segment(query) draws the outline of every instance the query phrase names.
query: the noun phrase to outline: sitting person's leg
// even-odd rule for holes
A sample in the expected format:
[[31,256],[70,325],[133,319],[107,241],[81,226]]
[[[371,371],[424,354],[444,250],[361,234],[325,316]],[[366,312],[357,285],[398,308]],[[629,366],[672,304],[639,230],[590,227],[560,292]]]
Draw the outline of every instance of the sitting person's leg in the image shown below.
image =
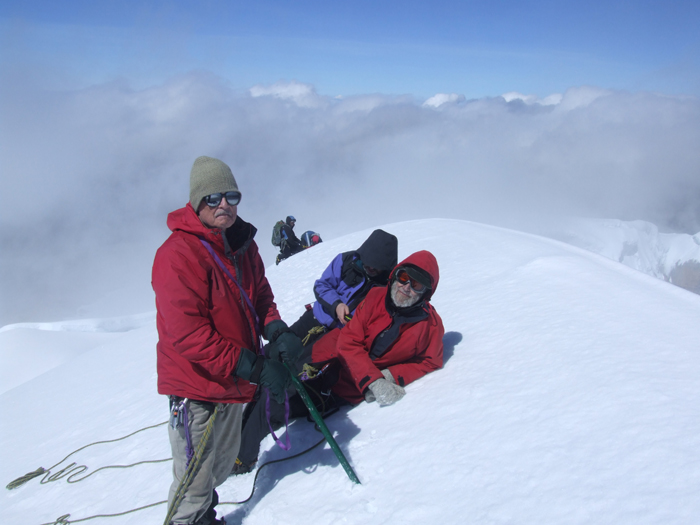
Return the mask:
[[[274,432],[285,426],[285,404],[276,402],[272,397],[267,397],[266,392],[262,391],[258,399],[248,404],[245,411],[245,417],[242,430],[240,450],[232,474],[243,474],[251,471],[257,461],[261,442],[270,432],[270,426]],[[347,404],[345,400],[330,391],[337,378],[337,369],[338,363],[334,361],[329,363],[323,363],[328,365],[325,369],[319,364],[320,374],[304,382],[305,388],[312,402],[323,418],[336,412],[338,407]],[[310,416],[308,409],[294,387],[288,390],[289,400],[289,420]]]
[[[247,418],[244,422],[241,437],[241,444],[233,474],[245,473],[251,471],[257,460],[261,441],[270,433],[267,418],[267,394],[263,391],[259,399],[250,403],[246,408]],[[285,405],[277,403],[271,396],[269,400],[270,418],[270,424],[274,429],[281,427],[284,423]]]

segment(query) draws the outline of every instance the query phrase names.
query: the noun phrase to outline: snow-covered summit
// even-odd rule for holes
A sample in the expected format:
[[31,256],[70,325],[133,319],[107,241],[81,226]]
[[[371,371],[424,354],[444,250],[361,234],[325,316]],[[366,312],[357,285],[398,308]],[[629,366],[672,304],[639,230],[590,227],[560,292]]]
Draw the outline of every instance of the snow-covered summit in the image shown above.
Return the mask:
[[[415,523],[659,524],[688,525],[700,514],[700,356],[696,347],[700,336],[700,297],[592,253],[551,239],[458,220],[422,220],[381,226],[399,238],[399,258],[421,249],[432,250],[440,264],[441,281],[433,302],[445,323],[445,367],[408,386],[406,397],[389,408],[367,403],[331,416],[327,422],[363,484],[351,483],[328,446],[289,461],[269,466],[261,473],[253,499],[242,507],[219,505],[229,524],[345,523],[350,524]],[[84,351],[0,395],[0,474],[6,483],[42,465],[48,468],[70,452],[92,442],[120,437],[167,419],[167,401],[156,393],[155,351],[156,331],[153,322],[129,331],[108,333],[109,339],[87,341],[95,332],[41,331],[49,339],[33,340],[29,326],[0,333],[25,336],[25,349],[40,345],[47,352],[82,344]],[[68,512],[72,521],[97,514],[116,513],[165,499],[171,480],[169,463],[102,471],[75,485],[61,480],[42,486],[37,479],[0,496],[4,522],[18,525],[50,523]],[[283,319],[293,322],[313,296],[311,285],[336,253],[360,246],[370,229],[320,244],[267,270]],[[88,465],[90,472],[102,466],[169,457],[166,429],[158,427],[117,442],[84,449],[68,461]],[[254,479],[252,474],[230,478],[219,490],[223,502],[247,498]],[[166,510],[161,506],[93,523],[161,523]],[[290,426],[294,454],[317,441],[319,435],[301,419]],[[261,463],[287,455],[267,440],[263,442]],[[35,366],[18,355],[1,363],[10,369]]]

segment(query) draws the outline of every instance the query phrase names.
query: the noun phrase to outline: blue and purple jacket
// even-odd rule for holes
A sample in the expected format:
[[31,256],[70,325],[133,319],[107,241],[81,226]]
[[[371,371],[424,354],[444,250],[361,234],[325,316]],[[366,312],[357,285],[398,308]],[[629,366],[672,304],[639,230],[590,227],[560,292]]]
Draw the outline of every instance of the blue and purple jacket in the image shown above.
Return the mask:
[[[396,266],[398,241],[396,237],[380,229],[376,229],[357,251],[344,252],[336,256],[314,285],[314,292],[316,299],[312,310],[317,321],[328,328],[334,328],[341,325],[338,321],[336,315],[336,308],[341,303],[346,303],[352,315],[372,287],[386,285],[389,273]],[[377,275],[370,278],[363,269],[365,265],[378,271]]]

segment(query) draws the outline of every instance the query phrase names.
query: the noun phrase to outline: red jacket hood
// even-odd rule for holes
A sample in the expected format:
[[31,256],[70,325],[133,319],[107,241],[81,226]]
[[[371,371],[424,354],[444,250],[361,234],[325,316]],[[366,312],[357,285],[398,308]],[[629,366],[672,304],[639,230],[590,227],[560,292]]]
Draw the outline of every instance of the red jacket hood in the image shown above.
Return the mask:
[[395,267],[390,276],[390,283],[393,278],[395,273],[398,268],[407,265],[411,265],[419,268],[430,275],[431,283],[431,289],[423,300],[429,301],[436,290],[439,282],[439,267],[436,259],[432,253],[426,250],[422,250],[412,254],[402,261]]
[[[167,225],[172,232],[181,231],[185,233],[191,234],[205,240],[218,247],[222,252],[224,251],[223,230],[216,228],[210,228],[202,223],[199,217],[189,202],[185,206],[168,214],[167,221]],[[242,253],[247,247],[255,236],[257,231],[253,226],[246,222],[238,215],[235,222],[226,232],[230,243],[232,240],[232,235],[238,238],[235,246],[236,253]]]
[[200,237],[202,237],[211,230],[202,223],[192,205],[188,202],[185,207],[176,210],[168,214],[167,221],[167,225],[171,231],[175,231],[179,230],[194,234]]

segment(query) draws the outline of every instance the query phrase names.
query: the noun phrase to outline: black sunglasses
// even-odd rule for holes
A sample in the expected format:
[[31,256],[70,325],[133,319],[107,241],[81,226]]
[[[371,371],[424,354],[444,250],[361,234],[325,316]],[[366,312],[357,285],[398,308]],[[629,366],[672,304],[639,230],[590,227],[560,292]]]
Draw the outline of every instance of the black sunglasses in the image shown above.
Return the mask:
[[209,195],[204,197],[204,202],[210,207],[215,207],[219,206],[224,197],[230,206],[235,206],[239,204],[241,199],[241,193],[237,191],[230,191],[225,193],[217,193]]

